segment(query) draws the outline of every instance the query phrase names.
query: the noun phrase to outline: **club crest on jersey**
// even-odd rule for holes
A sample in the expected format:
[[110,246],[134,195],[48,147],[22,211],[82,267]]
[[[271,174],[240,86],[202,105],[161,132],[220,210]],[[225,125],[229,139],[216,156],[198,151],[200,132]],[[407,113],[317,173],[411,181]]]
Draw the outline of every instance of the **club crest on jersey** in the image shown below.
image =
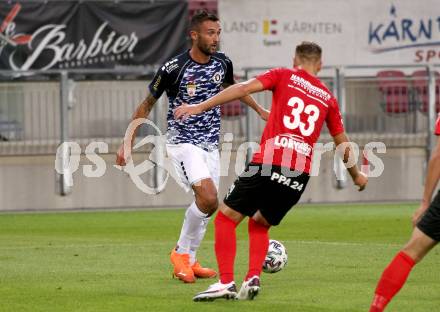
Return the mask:
[[221,83],[222,77],[222,73],[220,72],[216,72],[213,76],[212,78],[214,82],[218,84]]
[[187,86],[187,92],[190,97],[191,97],[195,96],[196,92],[196,84],[192,83],[188,83]]

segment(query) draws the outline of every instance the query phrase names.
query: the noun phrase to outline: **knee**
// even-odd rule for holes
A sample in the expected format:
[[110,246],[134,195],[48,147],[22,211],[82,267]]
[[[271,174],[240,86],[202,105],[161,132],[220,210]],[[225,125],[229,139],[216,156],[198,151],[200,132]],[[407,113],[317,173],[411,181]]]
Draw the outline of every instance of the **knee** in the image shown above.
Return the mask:
[[216,211],[218,207],[218,203],[217,192],[208,192],[198,197],[196,202],[199,209],[206,213],[210,216],[211,215]]

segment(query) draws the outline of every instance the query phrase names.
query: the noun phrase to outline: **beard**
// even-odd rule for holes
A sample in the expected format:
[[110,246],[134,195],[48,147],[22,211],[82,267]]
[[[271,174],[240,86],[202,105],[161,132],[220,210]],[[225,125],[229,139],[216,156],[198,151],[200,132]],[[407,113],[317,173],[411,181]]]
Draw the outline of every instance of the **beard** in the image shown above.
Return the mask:
[[208,56],[211,56],[216,50],[216,46],[214,49],[211,45],[203,44],[199,44],[198,47],[200,51],[204,54]]

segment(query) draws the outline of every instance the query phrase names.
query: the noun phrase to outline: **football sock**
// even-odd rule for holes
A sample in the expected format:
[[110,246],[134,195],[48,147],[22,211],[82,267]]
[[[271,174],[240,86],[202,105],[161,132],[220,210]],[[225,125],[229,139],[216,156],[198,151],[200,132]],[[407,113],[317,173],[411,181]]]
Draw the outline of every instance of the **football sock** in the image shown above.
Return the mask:
[[379,281],[375,292],[375,296],[372,303],[370,308],[370,312],[379,312],[383,311],[388,303],[398,292],[402,287],[407,279],[408,275],[415,264],[415,261],[405,253],[401,250],[390,263],[383,273]]
[[186,210],[185,216],[177,246],[176,252],[180,254],[189,254],[190,250],[191,243],[198,235],[202,226],[202,224],[207,216],[208,215],[199,210],[199,209],[194,201]]
[[234,279],[234,263],[236,252],[236,227],[238,223],[228,217],[219,211],[214,221],[215,225],[215,252],[219,270],[220,278],[221,283],[226,284],[232,282]]
[[262,266],[266,256],[269,244],[269,236],[268,234],[269,228],[257,222],[253,219],[249,218],[248,224],[249,244],[249,265],[248,272],[245,279],[246,281],[250,278],[255,275],[260,276],[262,270]]
[[196,259],[196,254],[199,247],[203,239],[206,232],[206,229],[210,219],[210,217],[207,217],[202,220],[201,227],[200,227],[196,237],[191,241],[190,246],[189,255],[190,253],[190,264],[192,265],[195,263]]

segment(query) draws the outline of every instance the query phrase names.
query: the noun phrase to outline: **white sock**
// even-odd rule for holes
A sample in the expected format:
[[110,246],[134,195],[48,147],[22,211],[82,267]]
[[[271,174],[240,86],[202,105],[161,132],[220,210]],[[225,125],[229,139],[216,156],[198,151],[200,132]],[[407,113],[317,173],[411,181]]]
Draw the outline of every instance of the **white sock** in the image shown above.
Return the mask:
[[196,254],[199,247],[205,235],[208,223],[209,223],[210,217],[205,217],[202,221],[201,226],[197,235],[196,238],[191,241],[189,255],[190,253],[190,264],[193,265],[196,261]]
[[182,254],[188,254],[190,251],[191,242],[197,237],[204,222],[204,220],[208,215],[199,210],[194,201],[186,211],[185,216],[180,235],[177,245],[178,246],[177,253]]

